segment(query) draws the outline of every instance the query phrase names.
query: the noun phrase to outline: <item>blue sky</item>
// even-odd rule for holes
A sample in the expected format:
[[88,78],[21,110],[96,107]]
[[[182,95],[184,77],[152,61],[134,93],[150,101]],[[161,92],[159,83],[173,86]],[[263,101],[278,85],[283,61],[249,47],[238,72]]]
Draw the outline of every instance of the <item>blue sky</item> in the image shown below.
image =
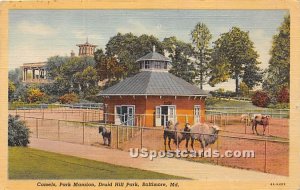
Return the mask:
[[[272,41],[272,36],[277,33],[278,29],[282,22],[284,17],[289,12],[285,10],[182,10],[83,10],[11,10],[9,13],[9,69],[18,67],[25,63],[42,61],[46,61],[48,57],[56,55],[69,55],[72,49],[77,55],[78,51],[76,44],[85,42],[88,36],[89,42],[99,46],[99,48],[104,48],[109,39],[119,32],[124,33],[131,32],[137,35],[145,33],[153,35],[162,40],[166,37],[175,36],[179,39],[187,42],[191,42],[190,32],[198,22],[202,22],[207,25],[213,36],[212,41],[215,41],[221,33],[228,32],[231,27],[235,26],[239,27],[243,30],[248,31],[251,39],[254,43],[255,47],[259,54],[262,68],[266,68],[270,57],[269,52]],[[231,82],[217,86],[229,89],[233,89]]]

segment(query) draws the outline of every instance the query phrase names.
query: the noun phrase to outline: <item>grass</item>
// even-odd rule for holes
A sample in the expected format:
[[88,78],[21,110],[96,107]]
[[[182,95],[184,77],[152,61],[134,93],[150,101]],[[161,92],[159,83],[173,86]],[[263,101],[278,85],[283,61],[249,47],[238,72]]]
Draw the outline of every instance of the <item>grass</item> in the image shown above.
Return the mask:
[[155,172],[120,166],[115,165],[81,158],[43,151],[38,150],[30,148],[20,147],[9,147],[9,178],[12,179],[184,179],[184,178]]
[[206,106],[209,107],[234,107],[251,108],[255,108],[253,109],[261,108],[256,106],[252,104],[252,102],[247,101],[231,100],[222,99],[216,98],[208,98],[206,101]]

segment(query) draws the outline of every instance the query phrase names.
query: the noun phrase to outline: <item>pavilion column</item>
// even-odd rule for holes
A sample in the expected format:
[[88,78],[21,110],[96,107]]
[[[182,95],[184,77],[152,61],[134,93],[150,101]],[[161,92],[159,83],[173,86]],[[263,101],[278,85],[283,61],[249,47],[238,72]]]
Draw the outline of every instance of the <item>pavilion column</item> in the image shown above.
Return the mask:
[[45,69],[44,70],[44,74],[43,72],[44,76],[44,79],[47,79],[47,73]]
[[37,69],[39,70],[39,81],[42,77],[42,69],[41,68]]
[[28,70],[29,69],[25,68],[25,81],[27,81]]
[[35,69],[33,67],[32,71],[32,75],[34,76],[32,78],[34,81],[35,77]]
[[23,68],[23,81],[25,81],[25,68]]

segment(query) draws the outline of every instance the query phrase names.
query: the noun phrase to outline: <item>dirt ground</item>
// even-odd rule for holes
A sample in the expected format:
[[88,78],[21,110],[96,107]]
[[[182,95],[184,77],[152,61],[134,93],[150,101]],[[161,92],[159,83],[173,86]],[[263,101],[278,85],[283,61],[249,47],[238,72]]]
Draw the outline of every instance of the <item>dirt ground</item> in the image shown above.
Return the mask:
[[[288,139],[289,137],[289,119],[285,118],[270,118],[269,123],[270,124],[266,127],[265,134],[267,136],[279,137]],[[228,116],[228,124],[224,126],[224,121],[220,122],[220,120],[217,120],[216,123],[217,125],[221,126],[223,130],[228,132],[235,133],[248,134],[252,134],[252,123],[249,123],[246,127],[246,123],[240,121],[240,116]],[[258,124],[257,129],[258,132],[261,136],[263,133],[263,126]],[[207,117],[207,122],[212,122],[210,117]]]
[[[189,160],[199,162],[207,162],[220,165],[241,168],[288,176],[288,164],[289,144],[287,143],[244,139],[239,139],[239,137],[248,138],[252,138],[272,140],[277,139],[273,137],[288,138],[288,119],[283,119],[271,118],[270,123],[266,130],[266,137],[253,135],[250,125],[245,128],[245,125],[239,121],[239,117],[234,117],[229,120],[228,125],[221,125],[223,130],[218,137],[218,141],[206,148],[207,151],[210,148],[214,150],[219,150],[221,155],[228,150],[235,151],[252,150],[256,153],[254,158],[186,158]],[[19,114],[23,119],[25,113],[25,121],[31,132],[31,136],[46,139],[82,144],[97,146],[104,146],[102,137],[98,132],[98,127],[94,125],[90,125],[80,121],[98,121],[102,119],[102,113],[94,110],[45,110],[41,113],[27,110],[23,112],[19,110]],[[131,148],[139,148],[143,147],[149,150],[164,150],[163,128],[148,128],[141,130],[138,128],[113,127],[112,129],[112,148],[118,148],[127,151]],[[180,145],[179,150],[185,150],[185,140]],[[200,150],[199,142],[195,142],[195,149]],[[258,126],[258,132],[262,135],[262,126]],[[176,150],[176,146],[171,142],[171,148]],[[11,114],[15,114],[15,111],[10,111]],[[60,119],[69,121],[58,121]]]

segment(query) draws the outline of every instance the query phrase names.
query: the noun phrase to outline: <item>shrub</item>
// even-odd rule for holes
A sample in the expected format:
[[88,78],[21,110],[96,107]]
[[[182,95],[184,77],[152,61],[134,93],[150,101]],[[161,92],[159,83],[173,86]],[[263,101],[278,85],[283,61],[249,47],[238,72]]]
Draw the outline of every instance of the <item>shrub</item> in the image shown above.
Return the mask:
[[278,93],[277,92],[277,96],[276,98],[278,103],[289,103],[289,89],[286,87],[282,87]]
[[29,103],[33,103],[45,101],[46,99],[46,95],[43,91],[42,93],[41,90],[37,88],[30,88],[29,90],[28,88],[27,94]]
[[262,91],[257,91],[253,94],[252,99],[252,103],[257,106],[262,107],[267,107],[270,102],[270,98],[266,92]]
[[27,145],[29,142],[29,132],[30,134],[29,128],[27,128],[24,122],[20,120],[18,115],[16,116],[9,115],[8,122],[8,145],[11,146],[27,146]]
[[79,102],[79,98],[77,94],[73,93],[69,93],[71,94],[66,94],[60,97],[59,99],[60,103],[64,104],[68,104],[75,103]]

